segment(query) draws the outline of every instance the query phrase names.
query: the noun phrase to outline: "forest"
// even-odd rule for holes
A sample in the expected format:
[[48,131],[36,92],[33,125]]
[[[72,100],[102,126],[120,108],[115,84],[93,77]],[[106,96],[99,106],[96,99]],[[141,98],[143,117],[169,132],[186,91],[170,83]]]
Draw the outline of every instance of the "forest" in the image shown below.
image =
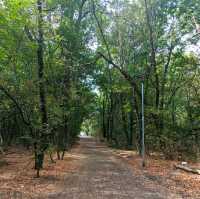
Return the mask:
[[200,0],[0,0],[0,161],[10,147],[20,147],[31,152],[34,157],[34,167],[38,178],[43,167],[45,156],[49,156],[53,163],[55,158],[61,161],[76,142],[81,132],[96,137],[102,142],[106,143],[112,148],[137,151],[141,156],[144,151],[147,156],[156,153],[162,154],[166,160],[171,160],[200,162],[200,17]]

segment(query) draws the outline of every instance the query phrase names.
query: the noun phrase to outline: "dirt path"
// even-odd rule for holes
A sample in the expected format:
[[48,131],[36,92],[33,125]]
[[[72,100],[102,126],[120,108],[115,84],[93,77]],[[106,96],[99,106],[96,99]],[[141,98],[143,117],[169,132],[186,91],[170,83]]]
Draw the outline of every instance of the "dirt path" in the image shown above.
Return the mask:
[[168,190],[163,187],[157,185],[153,185],[144,176],[140,176],[134,175],[134,173],[127,163],[113,155],[112,151],[108,148],[102,145],[97,144],[93,139],[82,138],[80,142],[80,146],[73,153],[77,156],[79,156],[79,164],[81,165],[79,171],[72,173],[68,174],[64,177],[63,188],[62,192],[49,195],[48,199],[133,199],[131,198],[140,199],[145,199],[143,198],[152,199],[175,199],[182,198],[178,196],[170,194]]

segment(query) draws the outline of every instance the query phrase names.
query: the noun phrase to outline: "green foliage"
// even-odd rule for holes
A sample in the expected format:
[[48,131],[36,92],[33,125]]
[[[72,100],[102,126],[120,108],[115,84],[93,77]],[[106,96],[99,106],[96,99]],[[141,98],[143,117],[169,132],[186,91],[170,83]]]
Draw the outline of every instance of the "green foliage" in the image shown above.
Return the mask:
[[[193,1],[173,1],[159,0],[147,1],[147,9],[145,8],[144,1],[135,1],[129,2],[113,1],[108,5],[109,18],[106,11],[102,12],[100,9],[96,11],[104,33],[97,36],[102,47],[97,51],[102,51],[114,63],[118,65],[118,68],[110,62],[109,69],[107,65],[107,59],[104,63],[103,73],[98,75],[97,80],[103,98],[100,102],[100,125],[108,141],[112,140],[117,145],[126,146],[131,143],[136,149],[140,148],[141,128],[140,116],[141,104],[141,94],[135,90],[140,89],[141,79],[136,77],[148,73],[148,68],[153,67],[150,74],[146,75],[145,80],[145,117],[146,147],[148,152],[156,150],[163,152],[167,158],[178,158],[190,153],[190,158],[197,155],[200,147],[198,134],[200,130],[197,124],[199,121],[199,99],[200,93],[198,88],[199,82],[199,52],[194,52],[193,48],[197,49],[197,43],[199,40],[198,28],[200,23],[199,18],[199,2],[195,0]],[[189,146],[188,143],[193,144],[192,150]],[[155,57],[155,62],[151,62],[154,55]],[[124,73],[128,75],[131,80],[126,77]],[[102,66],[102,62],[97,63]],[[135,81],[135,85],[130,81]],[[101,27],[97,26],[97,30]],[[158,105],[156,101],[158,97]]]
[[[39,98],[38,62],[37,58],[38,44],[38,19],[37,2],[33,0],[3,0],[0,4],[0,89],[0,115],[0,132],[4,141],[4,145],[9,145],[18,142],[26,146],[37,144],[41,145],[38,151],[43,153],[48,148],[60,152],[68,149],[73,144],[82,129],[92,135],[98,134],[101,139],[106,139],[113,146],[139,149],[141,140],[141,95],[140,91],[141,79],[141,74],[145,74],[145,118],[146,146],[149,152],[154,150],[162,152],[168,157],[190,154],[195,158],[199,152],[199,125],[200,121],[199,58],[198,52],[191,51],[191,45],[196,45],[199,41],[198,27],[200,23],[198,0],[189,1],[185,0],[157,0],[147,1],[147,10],[143,1],[103,1],[47,0],[43,5],[43,18],[42,30],[44,34],[44,41],[42,46],[44,50],[44,77],[41,81],[44,86],[48,119],[48,123],[45,133],[41,121]],[[100,51],[109,61],[100,56]],[[42,158],[42,154],[38,154],[39,162]],[[157,93],[159,99],[156,105],[156,99]]]

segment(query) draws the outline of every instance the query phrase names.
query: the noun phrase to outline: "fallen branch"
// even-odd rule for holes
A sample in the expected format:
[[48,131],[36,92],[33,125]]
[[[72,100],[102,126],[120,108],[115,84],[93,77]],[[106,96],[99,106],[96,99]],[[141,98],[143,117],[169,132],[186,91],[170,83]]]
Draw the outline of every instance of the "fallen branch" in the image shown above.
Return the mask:
[[187,172],[191,172],[191,173],[200,175],[200,169],[194,169],[187,166],[179,165],[175,165],[176,170],[177,169],[180,169],[186,171]]

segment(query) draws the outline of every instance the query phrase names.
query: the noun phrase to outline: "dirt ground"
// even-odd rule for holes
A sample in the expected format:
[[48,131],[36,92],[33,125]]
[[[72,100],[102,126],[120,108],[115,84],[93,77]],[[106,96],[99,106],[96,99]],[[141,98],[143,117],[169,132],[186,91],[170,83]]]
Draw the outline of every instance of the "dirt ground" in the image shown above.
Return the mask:
[[47,156],[45,160],[44,168],[39,179],[34,178],[35,174],[33,167],[34,163],[32,153],[22,150],[14,150],[10,149],[7,154],[3,157],[5,165],[0,163],[0,199],[35,199],[39,198],[44,199],[119,199],[133,199],[131,198],[142,199],[176,199],[183,198],[200,199],[200,177],[196,175],[183,172],[172,168],[175,162],[162,160],[148,159],[147,166],[144,171],[141,167],[140,160],[137,154],[131,151],[123,151],[111,149],[102,144],[96,143],[95,140],[84,138],[70,152],[66,154],[63,161],[56,161],[56,164],[52,164]]
[[[174,193],[178,193],[183,198],[200,199],[200,175],[198,175],[186,172],[175,168],[175,165],[180,164],[180,162],[161,159],[158,155],[154,155],[151,157],[146,157],[146,167],[142,169],[142,161],[140,157],[136,152],[123,150],[113,150],[114,154],[123,159],[128,163],[129,163],[137,175],[143,175],[154,183],[164,186],[171,192]],[[196,168],[200,168],[200,163],[194,163],[188,162],[189,166]]]
[[[26,199],[37,198],[43,196],[47,196],[51,193],[58,192],[62,190],[61,188],[64,180],[65,175],[70,173],[77,172],[79,165],[79,155],[74,154],[70,153],[66,153],[63,161],[57,161],[56,159],[56,163],[51,163],[50,159],[47,154],[45,160],[44,168],[41,172],[41,178],[35,178],[36,173],[34,169],[34,158],[31,152],[20,149],[16,150],[16,147],[14,150],[12,149],[9,150],[4,157],[0,157],[0,199]],[[77,145],[75,151],[79,148]]]

